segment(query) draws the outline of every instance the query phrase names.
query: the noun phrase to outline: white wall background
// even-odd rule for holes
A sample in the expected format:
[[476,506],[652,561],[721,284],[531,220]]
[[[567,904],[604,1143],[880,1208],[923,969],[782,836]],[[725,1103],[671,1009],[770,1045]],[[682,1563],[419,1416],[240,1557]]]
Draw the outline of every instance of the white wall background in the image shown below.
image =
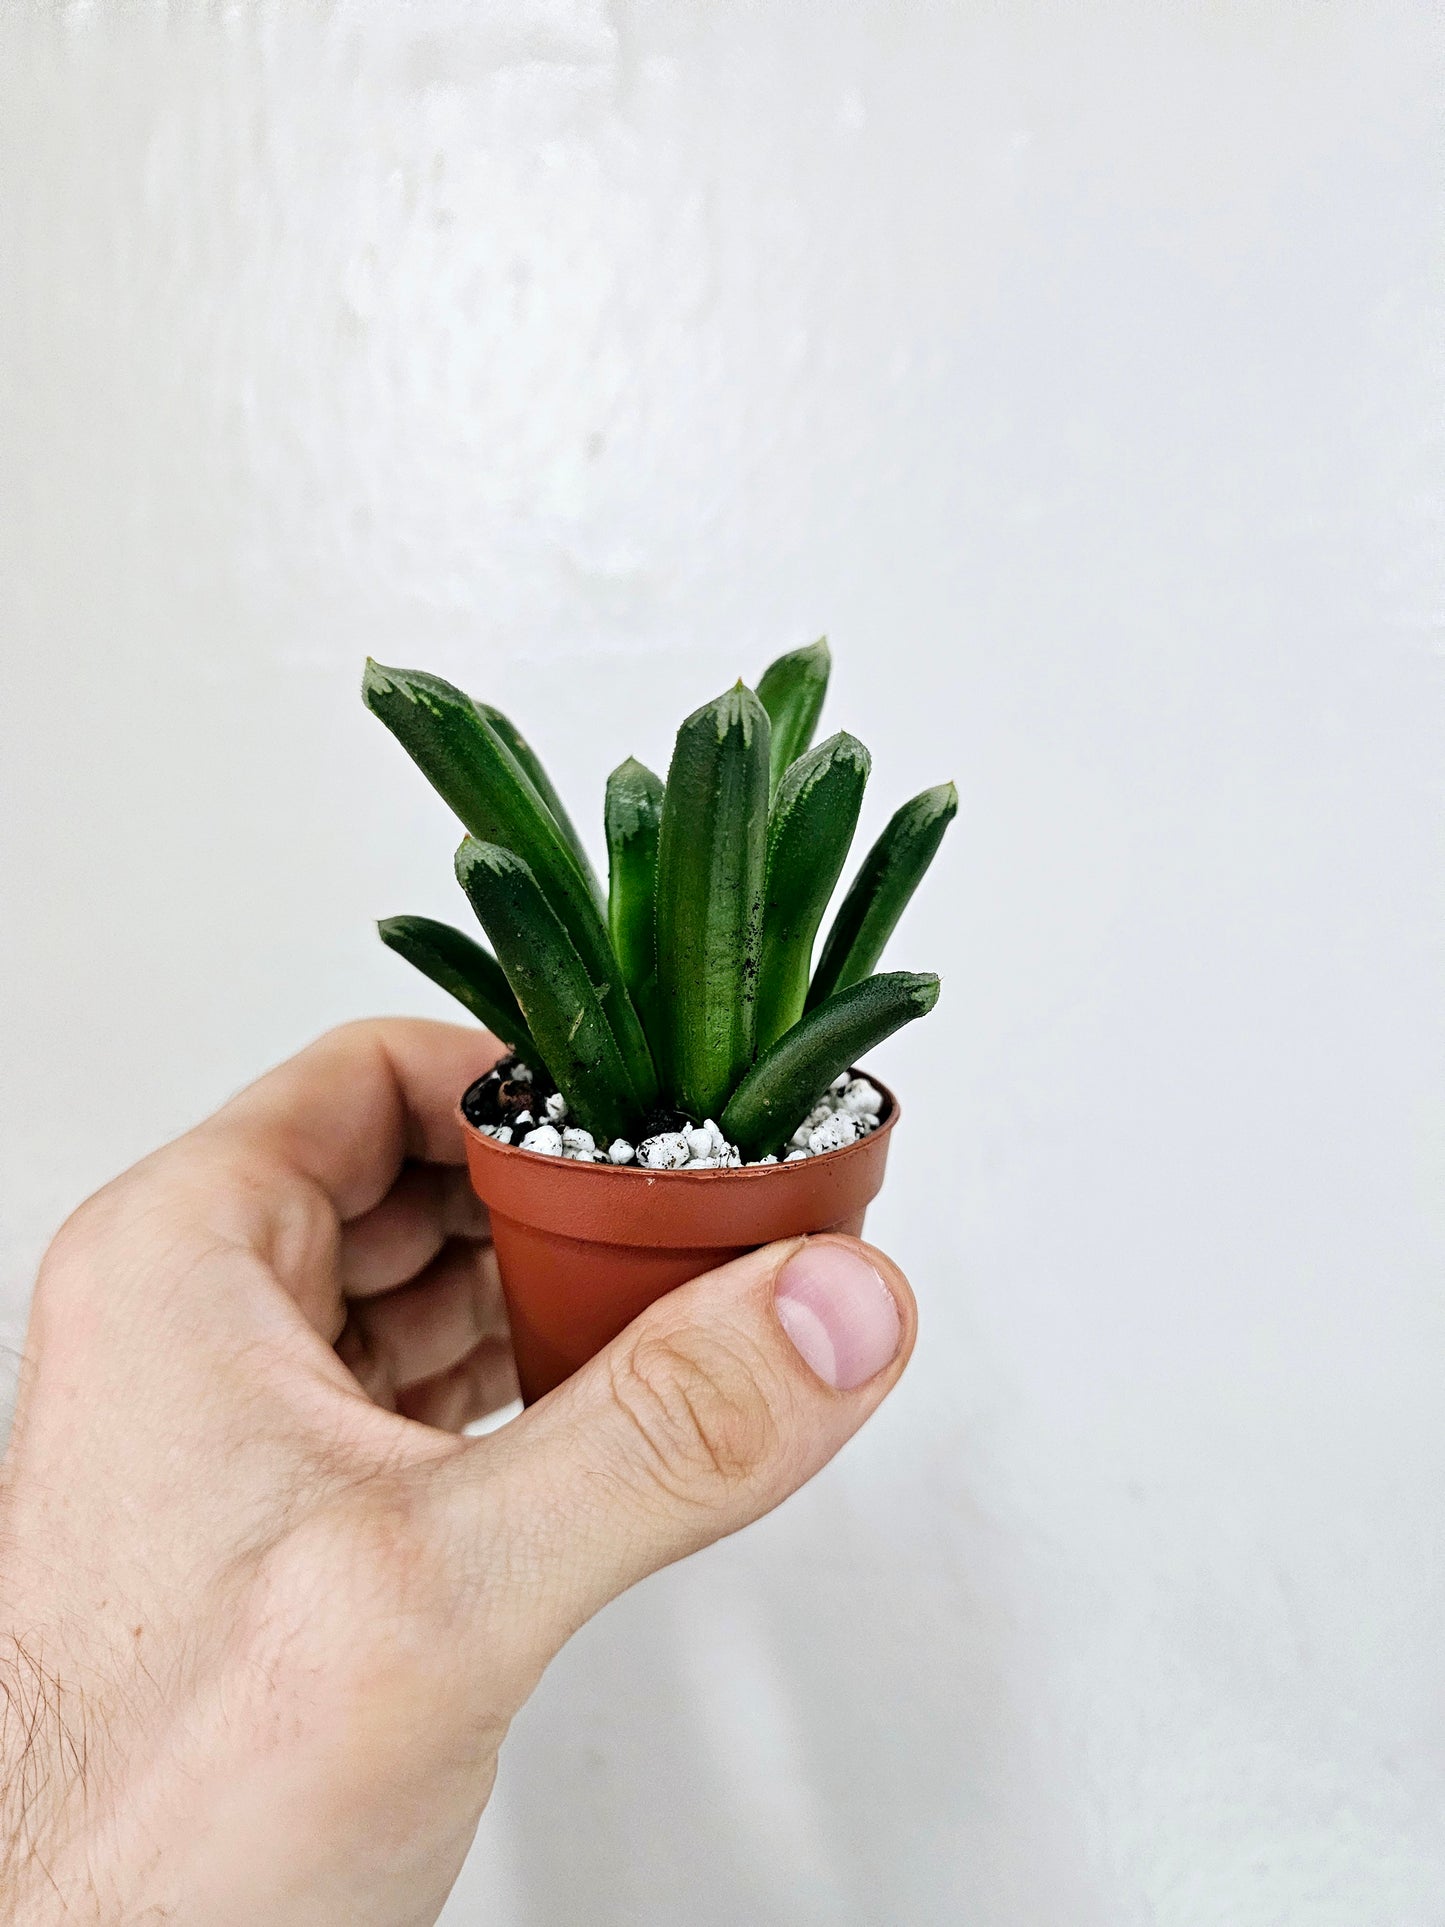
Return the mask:
[[949,1096],[951,1142],[906,1127],[873,1227],[917,1280],[925,1335],[897,1399],[816,1486],[755,1531],[653,1582],[581,1635],[520,1721],[448,1926],[968,1927],[1438,1927],[1445,1904],[1445,1251],[1438,535],[1441,510],[1438,37],[1424,4],[885,4],[310,0],[257,4],[10,0],[0,12],[0,346],[3,350],[3,1308],[16,1343],[32,1268],[54,1223],[91,1187],[325,1025],[355,1013],[444,1006],[371,936],[377,913],[455,913],[451,825],[356,696],[363,653],[438,668],[518,713],[585,809],[622,753],[662,759],[681,711],[825,628],[839,658],[831,714],[876,750],[869,834],[905,793],[955,774],[961,819],[892,956],[946,976],[939,1014],[885,1052],[904,1091]]

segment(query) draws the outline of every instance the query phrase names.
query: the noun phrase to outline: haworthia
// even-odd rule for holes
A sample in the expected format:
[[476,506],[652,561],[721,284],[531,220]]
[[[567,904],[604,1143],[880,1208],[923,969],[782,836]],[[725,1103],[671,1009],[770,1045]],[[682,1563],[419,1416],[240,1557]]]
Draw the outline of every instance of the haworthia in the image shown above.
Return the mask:
[[533,1048],[533,1041],[505,974],[494,956],[466,934],[445,923],[417,915],[402,915],[380,920],[377,927],[381,940],[464,1006],[497,1036],[521,1054]]
[[783,655],[770,664],[759,681],[757,694],[768,714],[771,727],[770,756],[770,788],[775,793],[786,770],[811,745],[826,694],[832,660],[825,638]]
[[636,1085],[587,968],[526,862],[512,852],[468,836],[456,852],[456,875],[495,947],[542,1058],[580,1124],[603,1141],[633,1131],[650,1100]]
[[627,758],[607,779],[604,818],[609,859],[608,912],[609,935],[627,988],[647,1032],[652,1036],[656,1029],[657,962],[655,912],[658,845],[664,789],[661,778],[634,758]]
[[656,1080],[647,1043],[613,955],[598,905],[557,820],[510,749],[468,696],[442,679],[423,672],[383,667],[368,659],[362,690],[367,704],[389,728],[475,839],[513,852],[523,859],[572,943],[602,1003],[635,1087],[656,1096]]
[[512,754],[555,819],[572,854],[598,902],[602,903],[602,893],[580,837],[560,797],[535,751],[508,716],[494,707],[473,698],[477,711],[496,733]]
[[871,764],[868,751],[858,739],[841,731],[794,762],[782,778],[770,815],[757,1007],[756,1049],[764,1051],[801,1017],[806,1003],[814,938],[845,861],[854,833]]
[[740,684],[690,715],[679,729],[665,788],[659,839],[656,918],[659,973],[658,1026],[667,1083],[677,1104],[700,1119],[717,1115],[754,1055],[756,982],[767,834],[769,722],[758,696]]
[[836,994],[804,1017],[758,1060],[736,1089],[718,1121],[725,1136],[751,1158],[779,1151],[832,1080],[901,1026],[933,1009],[940,991],[936,975],[898,972],[873,977]]
[[899,808],[865,858],[829,930],[808,994],[806,1007],[811,1010],[834,993],[870,976],[906,905],[931,862],[957,809],[957,791],[951,782],[921,793]]

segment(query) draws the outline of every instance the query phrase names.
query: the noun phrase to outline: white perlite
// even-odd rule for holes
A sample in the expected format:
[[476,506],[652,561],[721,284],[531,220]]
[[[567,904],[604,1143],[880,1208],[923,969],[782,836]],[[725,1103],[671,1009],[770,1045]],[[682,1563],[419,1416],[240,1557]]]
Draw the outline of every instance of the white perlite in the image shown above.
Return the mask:
[[660,1133],[643,1140],[637,1150],[638,1162],[648,1168],[656,1170],[680,1169],[688,1164],[691,1154],[686,1133]]
[[864,1078],[856,1077],[845,1081],[841,1094],[842,1108],[856,1117],[871,1117],[876,1125],[881,1111],[883,1102],[881,1093]]
[[839,1149],[855,1141],[858,1136],[857,1126],[852,1117],[841,1112],[832,1116],[808,1133],[807,1148],[812,1155],[820,1155],[828,1151]]
[[[651,1171],[702,1170],[742,1167],[744,1160],[738,1146],[729,1142],[715,1119],[675,1132],[659,1133],[634,1146],[624,1138],[616,1138],[603,1150],[587,1130],[565,1124],[567,1104],[556,1092],[545,1101],[548,1122],[526,1131],[519,1139],[523,1148],[577,1162],[606,1162],[616,1166],[635,1163]],[[866,1078],[847,1074],[838,1077],[792,1135],[781,1161],[794,1162],[847,1147],[879,1127],[883,1096]],[[506,1144],[514,1133],[510,1127],[482,1126],[484,1133]],[[779,1163],[776,1154],[746,1162],[751,1168]],[[515,1122],[517,1131],[532,1123],[531,1112],[524,1112]]]
[[[790,1139],[783,1162],[797,1161],[851,1145],[877,1127],[883,1101],[880,1091],[865,1079],[844,1074],[837,1079]],[[728,1141],[716,1121],[708,1118],[702,1126],[690,1126],[677,1133],[662,1133],[641,1142],[635,1153],[638,1164],[653,1170],[703,1170],[741,1167],[744,1162],[739,1148]],[[778,1163],[776,1154],[746,1162],[753,1167]],[[615,1146],[608,1152],[613,1162],[629,1161],[615,1157]],[[632,1148],[623,1143],[623,1149],[630,1154]]]

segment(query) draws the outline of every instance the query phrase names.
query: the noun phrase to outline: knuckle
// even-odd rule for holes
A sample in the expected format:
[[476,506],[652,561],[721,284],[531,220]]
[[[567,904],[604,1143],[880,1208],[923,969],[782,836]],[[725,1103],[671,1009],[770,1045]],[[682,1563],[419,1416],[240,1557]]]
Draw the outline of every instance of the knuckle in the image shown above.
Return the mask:
[[[153,1304],[162,1301],[167,1285],[181,1280],[223,1246],[244,1241],[256,1217],[262,1185],[256,1172],[238,1168],[203,1126],[155,1152],[110,1181],[76,1207],[56,1231],[43,1256],[36,1280],[36,1300],[44,1309],[62,1312],[101,1301],[116,1302],[129,1290],[142,1290]],[[279,1235],[293,1247],[306,1240],[313,1250],[322,1248],[314,1209],[304,1219],[284,1196],[275,1206],[282,1215]]]
[[760,1357],[740,1340],[694,1330],[645,1335],[611,1365],[610,1394],[638,1445],[647,1474],[673,1499],[713,1506],[750,1483],[775,1456],[778,1445],[778,1424],[769,1399],[767,1374]]
[[385,1019],[376,1017],[359,1017],[346,1020],[322,1032],[314,1043],[327,1047],[344,1048],[380,1049],[384,1047],[389,1030],[395,1027]]
[[133,1262],[138,1251],[145,1252],[154,1241],[154,1226],[148,1224],[146,1203],[151,1181],[149,1168],[159,1162],[159,1153],[151,1159],[114,1179],[79,1204],[57,1228],[42,1258],[35,1285],[35,1300],[43,1309],[60,1309],[91,1301],[102,1283],[109,1284]]
[[86,1200],[72,1211],[55,1232],[41,1260],[36,1287],[38,1295],[50,1291],[86,1264],[107,1230],[105,1203],[97,1196]]

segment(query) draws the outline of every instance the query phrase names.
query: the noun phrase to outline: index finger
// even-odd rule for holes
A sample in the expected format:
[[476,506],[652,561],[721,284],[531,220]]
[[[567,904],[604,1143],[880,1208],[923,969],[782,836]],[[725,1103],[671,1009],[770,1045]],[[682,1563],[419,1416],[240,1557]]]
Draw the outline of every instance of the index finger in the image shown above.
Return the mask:
[[487,1031],[421,1019],[389,1018],[354,1021],[332,1030],[243,1090],[216,1114],[212,1125],[262,1140],[266,1151],[325,1190],[341,1220],[348,1220],[372,1208],[387,1194],[408,1157],[444,1165],[464,1162],[464,1150],[455,1110],[466,1088],[499,1060],[506,1048]]

